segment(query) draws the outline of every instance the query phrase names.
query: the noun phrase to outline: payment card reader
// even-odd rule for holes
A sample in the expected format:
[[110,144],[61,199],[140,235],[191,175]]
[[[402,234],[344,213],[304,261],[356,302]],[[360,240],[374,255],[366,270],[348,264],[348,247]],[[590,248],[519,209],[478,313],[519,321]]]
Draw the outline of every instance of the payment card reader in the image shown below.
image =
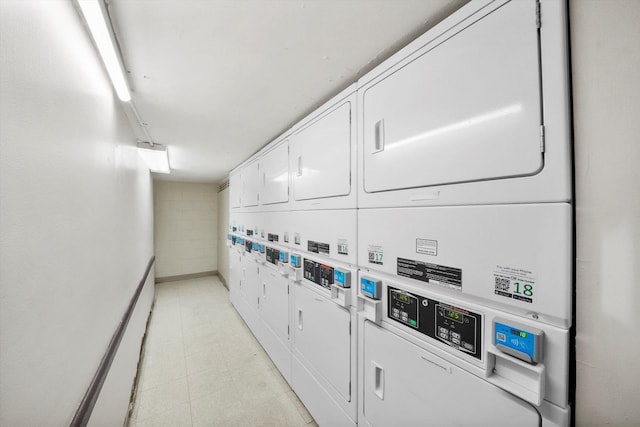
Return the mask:
[[496,318],[493,322],[493,343],[498,350],[531,364],[536,364],[542,360],[543,356],[543,351],[544,331],[517,323]]
[[343,288],[350,288],[351,273],[348,271],[341,270],[337,268],[334,268],[334,284]]
[[299,282],[302,278],[302,258],[300,254],[295,253],[291,253],[290,257],[290,261],[289,265],[290,265],[291,274],[293,277],[294,281]]
[[360,290],[362,294],[370,298],[375,299],[380,299],[381,295],[381,280],[375,280],[369,279],[365,277],[361,277],[360,284]]

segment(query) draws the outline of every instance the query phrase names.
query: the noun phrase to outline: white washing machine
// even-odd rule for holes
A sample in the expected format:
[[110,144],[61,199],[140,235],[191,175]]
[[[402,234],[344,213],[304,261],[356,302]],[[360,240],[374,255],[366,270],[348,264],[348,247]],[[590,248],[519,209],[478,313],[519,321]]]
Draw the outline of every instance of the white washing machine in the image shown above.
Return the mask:
[[351,299],[351,290],[356,288],[357,269],[353,266],[307,253],[293,255],[298,257],[300,266],[294,280],[293,293],[292,348],[293,352],[292,369],[292,387],[319,425],[338,426],[355,426],[357,422],[357,341],[356,310]]
[[570,417],[568,398],[568,375],[569,341],[566,329],[521,318],[443,293],[426,289],[409,281],[381,274],[361,272],[362,293],[360,297],[361,309],[359,315],[359,425],[382,426],[396,425],[417,426],[467,425],[472,426],[568,426]]

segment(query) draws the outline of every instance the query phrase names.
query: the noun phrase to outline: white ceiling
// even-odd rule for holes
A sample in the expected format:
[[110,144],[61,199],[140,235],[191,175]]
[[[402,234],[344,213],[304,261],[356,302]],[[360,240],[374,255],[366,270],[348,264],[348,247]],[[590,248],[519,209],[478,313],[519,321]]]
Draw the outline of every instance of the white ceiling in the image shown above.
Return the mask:
[[169,146],[172,174],[155,178],[185,181],[218,182],[224,180],[229,171],[316,108],[390,55],[464,4],[468,0],[207,0],[194,1],[166,0],[108,0],[109,10],[129,75],[134,102],[154,141]]

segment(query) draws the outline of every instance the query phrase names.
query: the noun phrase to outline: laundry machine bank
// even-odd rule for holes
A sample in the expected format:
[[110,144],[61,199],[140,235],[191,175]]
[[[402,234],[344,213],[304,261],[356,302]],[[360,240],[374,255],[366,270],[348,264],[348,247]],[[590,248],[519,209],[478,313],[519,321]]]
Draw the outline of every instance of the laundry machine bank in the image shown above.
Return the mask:
[[[238,256],[231,257],[231,300],[320,425],[569,425],[571,416],[569,378],[573,275],[573,215],[567,55],[566,3],[552,0],[474,0],[421,36],[242,165],[230,175],[232,228],[229,236]],[[269,294],[265,274],[277,275],[289,293],[279,292],[281,303],[262,309],[259,300]],[[249,273],[251,262],[267,266]],[[350,287],[336,284],[348,276]]]

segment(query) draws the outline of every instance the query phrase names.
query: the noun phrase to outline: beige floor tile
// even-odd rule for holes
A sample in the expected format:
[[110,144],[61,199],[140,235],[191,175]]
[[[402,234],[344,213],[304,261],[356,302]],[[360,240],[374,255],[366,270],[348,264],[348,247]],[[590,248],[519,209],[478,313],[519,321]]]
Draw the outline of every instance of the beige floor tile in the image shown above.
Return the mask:
[[232,389],[225,391],[217,392],[201,398],[192,400],[191,405],[192,422],[194,427],[209,426],[220,426],[224,427],[231,426],[247,426],[251,425],[246,416],[246,412],[237,394]]
[[154,426],[317,426],[302,403],[298,399],[229,301],[228,292],[216,277],[158,284],[156,295],[156,301],[147,336],[135,403],[129,425],[145,427]]
[[147,418],[134,424],[130,424],[131,426],[135,425],[137,427],[192,427],[190,402],[185,402],[168,411],[154,414]]
[[188,386],[186,377],[169,382],[147,390],[143,390],[137,403],[139,405],[136,418],[136,423],[141,423],[147,419],[155,416],[155,414],[167,412],[176,409],[181,405],[189,402]]
[[294,404],[285,393],[279,395],[255,405],[248,401],[244,400],[244,407],[247,411],[247,417],[249,421],[249,425],[257,427],[269,427],[276,426],[283,427],[294,426],[298,427],[306,423],[300,415]]
[[303,419],[305,423],[309,423],[314,422],[313,418],[295,393],[291,390],[287,391],[287,395],[294,404],[300,415]]
[[233,378],[229,372],[217,369],[207,370],[188,377],[189,393],[190,399],[193,400],[197,399],[222,391],[233,389],[235,390],[235,384]]
[[191,376],[205,371],[216,370],[219,372],[228,372],[226,361],[221,354],[213,354],[209,351],[205,350],[206,351],[200,351],[186,356],[186,362],[187,374]]

